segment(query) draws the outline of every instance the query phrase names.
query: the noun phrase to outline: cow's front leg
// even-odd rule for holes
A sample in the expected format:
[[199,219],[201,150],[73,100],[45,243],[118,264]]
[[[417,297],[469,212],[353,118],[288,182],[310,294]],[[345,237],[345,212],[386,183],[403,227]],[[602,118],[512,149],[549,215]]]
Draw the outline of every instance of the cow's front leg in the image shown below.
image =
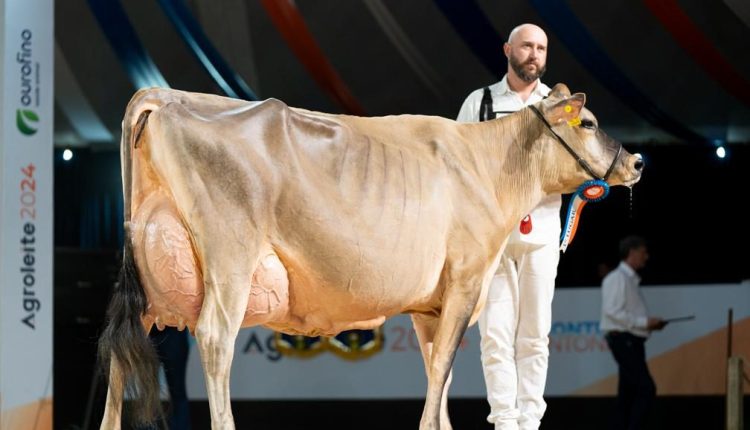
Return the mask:
[[433,342],[428,371],[428,389],[424,408],[420,423],[420,430],[442,429],[441,425],[441,408],[453,361],[459,344],[465,332],[478,299],[481,289],[481,278],[474,281],[451,282],[447,288],[443,297],[443,304]]
[[234,350],[235,340],[241,325],[247,304],[252,276],[248,273],[239,273],[230,277],[207,275],[204,300],[195,333],[203,366],[212,424],[212,429],[231,430],[235,428],[231,409],[229,385],[231,367]]
[[[429,381],[430,359],[432,352],[434,336],[438,325],[439,319],[431,316],[416,314],[412,314],[412,320],[415,331],[417,335],[424,362],[426,372]],[[448,393],[452,377],[452,369],[448,375],[443,391],[440,407],[440,430],[451,430],[452,426],[450,422],[448,411]]]

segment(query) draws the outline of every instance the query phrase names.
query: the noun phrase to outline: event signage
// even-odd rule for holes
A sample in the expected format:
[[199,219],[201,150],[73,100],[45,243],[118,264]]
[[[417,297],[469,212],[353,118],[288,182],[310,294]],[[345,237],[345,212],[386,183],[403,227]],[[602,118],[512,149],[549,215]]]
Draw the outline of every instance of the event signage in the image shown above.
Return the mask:
[[0,0],[0,40],[2,47],[0,54],[0,273],[0,394],[0,430],[30,429],[45,430],[52,429],[53,308],[53,264],[53,118],[54,0]]

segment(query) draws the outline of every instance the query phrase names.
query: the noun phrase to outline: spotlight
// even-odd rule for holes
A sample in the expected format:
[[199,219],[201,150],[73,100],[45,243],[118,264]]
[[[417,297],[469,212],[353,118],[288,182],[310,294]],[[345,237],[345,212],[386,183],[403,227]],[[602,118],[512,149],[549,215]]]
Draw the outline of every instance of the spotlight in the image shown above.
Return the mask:
[[70,149],[65,149],[63,152],[62,157],[64,161],[70,161],[73,157],[73,151]]
[[721,159],[725,158],[726,154],[726,150],[723,145],[716,148],[716,155]]

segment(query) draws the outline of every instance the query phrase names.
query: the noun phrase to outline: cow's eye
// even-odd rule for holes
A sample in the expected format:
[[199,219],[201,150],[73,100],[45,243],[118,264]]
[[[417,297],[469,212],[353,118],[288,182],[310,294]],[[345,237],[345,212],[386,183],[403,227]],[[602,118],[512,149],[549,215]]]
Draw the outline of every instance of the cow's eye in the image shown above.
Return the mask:
[[585,119],[583,121],[582,119],[580,126],[587,129],[595,129],[596,127],[593,121]]

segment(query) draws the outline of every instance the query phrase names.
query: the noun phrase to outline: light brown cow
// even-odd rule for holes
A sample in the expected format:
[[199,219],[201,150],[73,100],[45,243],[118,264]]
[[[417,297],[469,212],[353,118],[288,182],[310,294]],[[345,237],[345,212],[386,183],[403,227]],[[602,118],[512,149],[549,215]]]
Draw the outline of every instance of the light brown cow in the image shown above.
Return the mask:
[[343,330],[375,328],[395,314],[410,312],[422,349],[429,384],[419,429],[449,429],[446,396],[452,360],[466,328],[476,320],[510,229],[548,193],[569,193],[587,179],[609,176],[608,183],[631,185],[639,180],[643,162],[597,129],[595,117],[583,107],[585,97],[558,83],[548,99],[512,115],[484,123],[460,124],[445,118],[409,115],[369,118],[326,114],[291,108],[276,99],[253,103],[215,96],[160,89],[140,90],[132,99],[124,116],[121,148],[126,228],[123,270],[108,311],[109,322],[99,345],[103,362],[111,362],[109,390],[102,429],[119,429],[125,381],[132,380],[142,407],[139,417],[150,418],[157,400],[156,359],[146,335],[153,324],[187,327],[195,334],[204,369],[213,429],[234,429],[230,404],[229,379],[235,338],[241,327],[261,325],[284,333],[333,336]]

